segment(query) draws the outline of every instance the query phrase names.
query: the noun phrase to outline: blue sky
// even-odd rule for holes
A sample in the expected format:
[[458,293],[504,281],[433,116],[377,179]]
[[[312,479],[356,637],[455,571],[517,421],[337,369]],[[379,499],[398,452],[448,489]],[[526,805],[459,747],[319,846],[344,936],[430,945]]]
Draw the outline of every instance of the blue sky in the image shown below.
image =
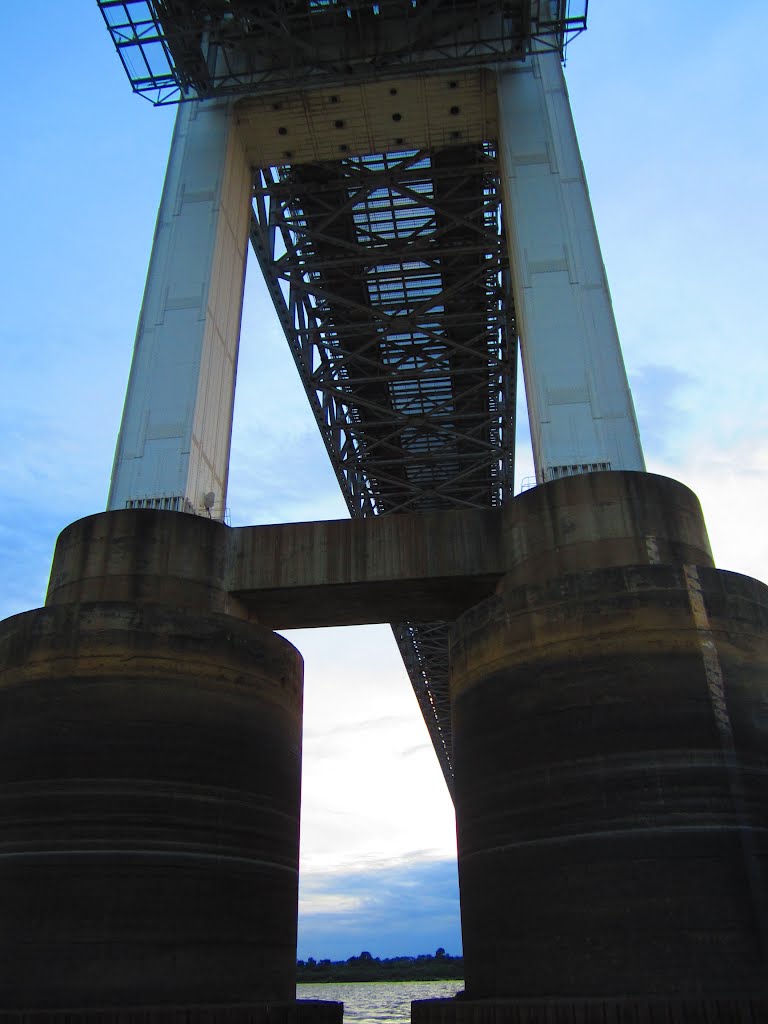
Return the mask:
[[[766,191],[768,137],[763,48],[768,29],[765,0],[746,0],[728,9],[709,2],[592,0],[588,32],[572,44],[566,74],[649,469],[679,478],[700,494],[718,565],[768,580],[768,395],[764,305],[768,278]],[[31,0],[5,11],[4,96],[5,144],[0,169],[3,226],[0,436],[0,617],[42,604],[55,536],[70,521],[103,509],[174,114],[133,97],[95,4]],[[376,956],[460,949],[452,808],[387,627],[292,633],[307,662],[300,956],[344,957],[368,948]],[[344,508],[285,344],[254,265],[248,275],[236,409],[229,502],[234,525],[344,516]],[[522,412],[516,484],[532,471]]]

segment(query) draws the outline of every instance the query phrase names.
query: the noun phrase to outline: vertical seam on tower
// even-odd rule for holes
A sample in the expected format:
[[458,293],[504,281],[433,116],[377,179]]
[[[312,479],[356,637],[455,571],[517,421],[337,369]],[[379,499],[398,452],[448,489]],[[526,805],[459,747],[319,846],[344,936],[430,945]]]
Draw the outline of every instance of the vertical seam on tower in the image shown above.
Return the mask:
[[698,570],[695,565],[684,565],[683,568],[689,600],[704,665],[706,681],[715,719],[721,736],[728,747],[733,748],[733,733],[731,720],[727,705],[721,665],[705,605]]

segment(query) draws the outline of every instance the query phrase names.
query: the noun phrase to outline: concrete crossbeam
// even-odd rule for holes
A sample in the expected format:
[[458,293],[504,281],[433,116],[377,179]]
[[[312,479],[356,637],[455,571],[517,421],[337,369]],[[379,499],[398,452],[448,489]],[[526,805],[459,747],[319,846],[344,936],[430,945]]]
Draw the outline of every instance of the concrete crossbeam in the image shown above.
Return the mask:
[[700,507],[694,494],[678,482],[642,473],[599,473],[567,478],[522,494],[502,509],[457,511],[229,529],[208,519],[149,510],[126,510],[89,517],[73,524],[59,537],[48,596],[48,604],[111,600],[165,601],[250,619],[274,629],[400,621],[451,620],[493,593],[502,579],[509,585],[532,583],[588,568],[668,562],[713,565]]

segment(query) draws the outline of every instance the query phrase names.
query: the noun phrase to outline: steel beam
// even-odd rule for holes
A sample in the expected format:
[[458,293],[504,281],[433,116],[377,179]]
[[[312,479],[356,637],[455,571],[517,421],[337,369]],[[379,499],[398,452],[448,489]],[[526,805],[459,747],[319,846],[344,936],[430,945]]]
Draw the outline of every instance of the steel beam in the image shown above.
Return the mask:
[[[251,240],[352,517],[445,509],[486,509],[502,504],[512,496],[516,351],[513,302],[503,252],[496,155],[492,146],[473,143],[444,148],[261,169],[256,179]],[[446,622],[396,623],[393,630],[449,787],[452,777]]]

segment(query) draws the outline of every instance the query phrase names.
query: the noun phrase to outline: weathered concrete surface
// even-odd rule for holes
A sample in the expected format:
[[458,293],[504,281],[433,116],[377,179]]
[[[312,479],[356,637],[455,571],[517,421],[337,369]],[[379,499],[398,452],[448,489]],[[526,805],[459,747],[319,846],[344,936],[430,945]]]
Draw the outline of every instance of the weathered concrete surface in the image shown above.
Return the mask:
[[467,608],[491,594],[504,572],[502,514],[494,510],[428,513],[421,515],[371,517],[366,519],[245,528],[234,531],[231,589],[261,622],[277,628],[414,620],[429,621],[454,618]]
[[299,828],[302,687],[302,658],[284,638],[228,616],[189,612],[165,605],[98,602],[54,606],[13,617],[0,625],[0,994],[0,1008],[112,1007],[249,1003],[294,999]]
[[147,1006],[126,1008],[102,1007],[95,1009],[72,1008],[59,1011],[42,1010],[0,1011],[0,1024],[112,1024],[343,1024],[343,1002],[308,1000],[294,1000],[286,1002],[271,1002],[231,1005],[203,1005],[188,1007],[151,1007]]
[[533,489],[519,496],[505,509],[504,532],[506,584],[533,583],[585,569],[631,565],[688,563],[707,566],[714,565],[701,507],[696,495],[678,481],[652,474],[633,472],[595,472],[562,479]]
[[763,1024],[768,1018],[768,999],[744,997],[737,995],[731,998],[658,999],[637,997],[590,999],[525,999],[485,1001],[458,999],[412,1001],[411,1024]]
[[713,564],[701,510],[694,494],[678,482],[649,474],[610,472],[562,479],[522,494],[502,509],[459,511],[230,529],[204,518],[159,511],[125,510],[89,517],[68,527],[58,540],[47,603],[103,600],[162,601],[247,617],[273,629],[406,620],[451,620],[493,593],[504,576],[517,584],[590,567],[663,562]]
[[272,627],[454,617],[451,692],[467,995],[501,1023],[510,1000],[533,997],[570,1015],[637,996],[628,1012],[639,1014],[654,996],[672,1021],[683,1000],[728,1007],[730,997],[768,998],[766,898],[763,875],[768,798],[768,590],[753,580],[715,571],[696,496],[677,482],[638,473],[601,473],[557,480],[518,497],[504,509],[238,529],[179,513],[128,509],[82,520],[64,531],[56,548],[47,608],[5,623],[0,632],[0,820],[8,857],[0,859],[0,900],[8,909],[0,950],[10,964],[0,1004],[58,1008],[76,1001],[126,1006],[255,1003],[289,998],[294,966],[300,707],[296,656],[250,618]]
[[465,614],[454,625],[451,642],[451,691],[460,879],[466,991],[469,999],[624,997],[768,997],[766,866],[768,851],[768,588],[754,580],[709,568],[647,565],[581,571],[536,584],[509,586]]
[[228,594],[228,581],[231,574],[231,531],[223,523],[194,515],[148,510],[120,510],[90,516],[75,522],[63,530],[57,541],[48,588],[47,605],[105,601],[165,604],[203,612],[221,613],[247,618],[247,612]]

